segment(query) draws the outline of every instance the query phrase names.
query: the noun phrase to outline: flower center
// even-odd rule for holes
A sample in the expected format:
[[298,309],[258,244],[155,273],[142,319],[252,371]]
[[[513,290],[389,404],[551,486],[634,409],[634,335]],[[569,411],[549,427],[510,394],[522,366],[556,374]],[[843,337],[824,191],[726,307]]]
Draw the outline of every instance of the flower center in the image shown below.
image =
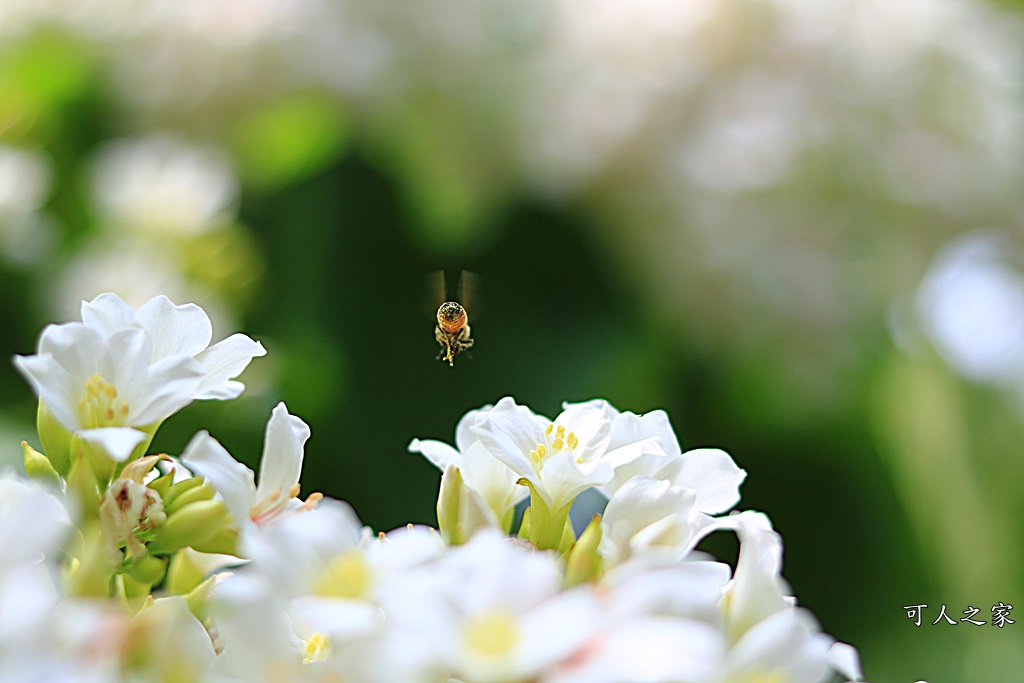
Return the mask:
[[520,639],[520,630],[514,615],[507,610],[499,608],[472,616],[467,621],[463,628],[465,645],[478,654],[490,657],[494,657],[508,654],[516,647]]
[[129,404],[118,396],[117,390],[98,373],[96,373],[85,383],[84,394],[78,404],[78,411],[81,425],[85,429],[116,426],[124,426],[129,412]]
[[315,585],[316,593],[324,596],[348,598],[364,598],[368,596],[373,582],[372,572],[361,553],[357,551],[349,551],[332,559],[325,570],[317,579]]
[[579,444],[578,437],[571,431],[567,432],[564,426],[550,423],[545,430],[545,443],[539,443],[536,448],[530,451],[530,457],[535,471],[540,472],[545,458],[562,451],[574,451]]
[[309,663],[323,661],[327,656],[329,649],[329,642],[328,637],[320,633],[314,633],[309,639],[305,641],[303,655],[303,663]]

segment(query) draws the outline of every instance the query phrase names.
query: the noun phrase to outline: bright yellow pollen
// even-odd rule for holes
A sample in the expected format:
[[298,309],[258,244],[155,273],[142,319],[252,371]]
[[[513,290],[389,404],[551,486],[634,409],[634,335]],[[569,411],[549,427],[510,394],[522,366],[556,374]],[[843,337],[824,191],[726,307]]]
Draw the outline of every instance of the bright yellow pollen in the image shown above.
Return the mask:
[[521,637],[519,626],[513,614],[505,609],[497,609],[478,614],[468,619],[463,628],[463,642],[471,650],[481,655],[494,657],[508,654],[517,646]]
[[119,397],[117,389],[96,372],[86,381],[83,394],[77,405],[81,426],[85,428],[95,428],[117,426],[123,426],[128,416],[130,408],[127,402]]
[[362,554],[357,551],[349,551],[338,556],[331,560],[325,570],[315,581],[315,592],[321,596],[352,598],[362,598],[368,595],[372,585],[373,578],[371,569],[367,564]]
[[326,657],[329,647],[329,642],[328,637],[320,633],[314,633],[309,639],[305,641],[303,662],[306,663],[321,661]]
[[[579,444],[578,437],[571,431],[567,431],[564,425],[558,425],[550,422],[545,429],[545,443],[539,443],[534,450],[530,451],[529,455],[536,471],[540,472],[544,459],[551,453],[556,453],[567,449],[571,451],[575,450]],[[577,462],[583,462],[578,457]]]

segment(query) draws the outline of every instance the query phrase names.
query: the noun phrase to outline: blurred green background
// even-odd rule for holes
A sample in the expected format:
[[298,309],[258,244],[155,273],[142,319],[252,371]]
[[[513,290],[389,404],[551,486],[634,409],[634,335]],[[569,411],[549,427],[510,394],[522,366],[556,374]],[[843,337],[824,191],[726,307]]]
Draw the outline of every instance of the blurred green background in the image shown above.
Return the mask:
[[[241,329],[269,350],[242,375],[248,391],[236,402],[193,404],[163,426],[154,448],[177,454],[196,430],[207,429],[240,459],[256,467],[269,410],[279,399],[311,425],[302,486],[352,502],[364,522],[381,531],[412,521],[432,524],[439,472],[405,449],[412,437],[450,440],[462,414],[508,395],[553,418],[563,402],[603,397],[624,411],[667,410],[685,448],[721,446],[749,473],[740,507],[767,511],[786,541],[785,577],[828,632],[859,647],[868,681],[1016,681],[1024,667],[1024,625],[931,624],[943,603],[955,620],[971,605],[988,622],[992,604],[1021,602],[1024,393],[1024,27],[1018,3],[861,0],[710,0],[706,2],[520,1],[382,3],[200,0],[139,3],[0,0],[0,343],[8,355],[31,352],[43,324],[75,319],[80,300],[113,290],[136,306],[158,293],[201,304],[214,319],[216,340]],[[477,346],[452,369],[438,360],[425,275],[439,269],[480,275],[479,305],[469,308]],[[35,402],[11,365],[0,369],[0,462],[20,467],[20,440],[32,434]],[[713,536],[706,547],[734,559],[736,542]],[[928,604],[918,628],[902,607]]]

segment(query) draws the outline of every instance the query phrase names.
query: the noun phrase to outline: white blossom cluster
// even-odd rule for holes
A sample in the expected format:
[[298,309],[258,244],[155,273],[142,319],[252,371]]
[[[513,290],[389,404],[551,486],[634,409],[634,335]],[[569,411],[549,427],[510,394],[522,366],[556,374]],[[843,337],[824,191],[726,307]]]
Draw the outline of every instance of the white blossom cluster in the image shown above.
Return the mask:
[[[813,683],[860,678],[856,650],[823,634],[809,611],[797,605],[781,575],[782,541],[762,512],[733,512],[745,474],[722,450],[682,451],[664,412],[621,413],[603,400],[570,404],[551,421],[508,399],[466,414],[456,427],[456,446],[414,439],[409,446],[443,469],[438,505],[439,529],[413,525],[375,536],[346,503],[314,494],[301,501],[299,479],[309,427],[280,403],[269,417],[258,478],[205,431],[197,434],[178,457],[146,453],[158,424],[194,399],[231,399],[243,390],[235,378],[264,348],[241,333],[211,346],[210,322],[201,309],[156,297],[136,311],[111,293],[82,305],[82,321],[46,327],[36,354],[15,360],[38,394],[40,451],[23,442],[27,479],[9,472],[0,482],[0,681],[277,683],[291,681],[542,683]],[[693,548],[715,529],[736,533],[741,545],[735,569]],[[607,505],[577,537],[567,514],[577,495],[592,488],[607,498]],[[513,536],[517,503],[530,501]]]

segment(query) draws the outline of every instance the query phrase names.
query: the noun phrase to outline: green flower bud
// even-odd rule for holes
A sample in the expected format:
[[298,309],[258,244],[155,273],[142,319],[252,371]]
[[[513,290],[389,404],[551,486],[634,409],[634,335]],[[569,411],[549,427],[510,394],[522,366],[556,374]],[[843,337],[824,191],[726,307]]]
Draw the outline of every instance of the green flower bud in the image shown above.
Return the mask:
[[166,573],[168,565],[167,559],[155,557],[147,554],[147,555],[138,559],[131,567],[128,572],[132,579],[142,584],[150,586],[159,582],[163,579]]
[[182,595],[190,592],[202,583],[205,575],[195,564],[186,552],[178,552],[171,556],[166,576],[164,588],[169,595]]
[[26,472],[28,476],[38,481],[60,488],[61,484],[61,480],[60,476],[54,468],[51,462],[43,454],[36,450],[25,441],[21,442],[24,455],[24,464]]
[[58,421],[40,398],[37,414],[37,430],[44,452],[55,470],[63,477],[67,478],[71,465],[70,451],[72,433]]
[[203,477],[193,477],[185,479],[170,486],[165,496],[161,493],[164,503],[165,509],[172,505],[177,497],[181,495],[185,492],[204,483]]
[[200,478],[201,484],[198,486],[194,486],[176,496],[169,496],[170,501],[165,503],[165,511],[170,515],[183,508],[191,504],[202,501],[212,500],[217,492],[212,485]]
[[[232,555],[238,557],[240,554],[238,547],[239,541],[239,534],[237,530],[226,526],[215,535],[209,539],[198,541],[192,544],[194,550],[205,553]],[[228,524],[234,519],[229,517]]]
[[230,512],[223,500],[202,500],[183,507],[169,515],[166,522],[158,531],[155,538],[148,546],[151,553],[169,554],[181,548],[209,540],[216,536],[231,520]]
[[80,514],[85,518],[95,518],[98,514],[98,509],[100,498],[99,485],[85,455],[80,452],[74,459],[67,478],[67,491],[76,497],[80,506]]
[[147,486],[158,493],[161,497],[165,501],[168,497],[173,481],[174,472],[172,471],[151,481]]
[[460,545],[465,542],[465,529],[460,527],[461,500],[465,497],[465,489],[460,469],[453,464],[449,463],[442,474],[437,504],[437,516],[439,528],[442,538],[447,545]]
[[566,561],[565,582],[567,587],[594,580],[601,574],[601,557],[598,552],[603,533],[600,521],[600,515],[595,515],[569,553]]

